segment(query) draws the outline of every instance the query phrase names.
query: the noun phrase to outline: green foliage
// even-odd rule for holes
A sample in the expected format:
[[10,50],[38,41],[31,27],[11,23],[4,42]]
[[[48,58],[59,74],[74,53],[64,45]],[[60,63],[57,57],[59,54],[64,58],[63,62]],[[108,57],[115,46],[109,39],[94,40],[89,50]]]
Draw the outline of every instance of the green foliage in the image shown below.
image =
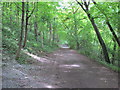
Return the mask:
[[[3,45],[2,44],[3,48],[8,48],[6,49],[10,50],[11,53],[15,53],[16,49],[18,46],[17,45],[17,41],[16,41],[14,33],[13,33],[9,27],[7,27],[5,28],[7,29],[3,28],[3,32],[2,35],[3,33],[2,37],[2,41]],[[13,37],[12,38],[12,36],[13,36]]]
[[28,64],[27,59],[26,61],[27,57],[24,53],[20,54],[23,56],[15,61],[19,62],[17,63],[24,64]]
[[97,61],[100,63],[108,67],[116,72],[120,72],[120,68],[112,64],[106,64],[108,63],[101,61]]
[[[70,48],[75,49],[76,49],[81,53],[89,57],[103,62],[104,61],[103,57],[103,53],[95,32],[90,22],[85,13],[76,3],[72,2],[66,3],[68,4],[61,2],[62,3],[54,2],[29,2],[29,16],[32,11],[34,8],[34,11],[29,19],[28,26],[27,40],[26,45],[24,49],[31,53],[37,53],[41,51],[46,52],[52,52],[52,51],[57,49],[59,44],[69,44]],[[92,3],[90,5],[90,13],[94,19],[96,24],[99,29],[101,35],[106,44],[111,62],[114,60],[114,61],[113,65],[117,67],[118,67],[117,62],[118,64],[120,56],[119,53],[119,48],[114,39],[112,34],[109,29],[106,23],[106,18],[108,18],[110,22],[110,23],[118,37],[120,37],[120,31],[116,28],[120,25],[116,24],[120,22],[117,19],[119,10],[118,7],[118,2],[98,2],[98,7],[96,6]],[[3,32],[3,47],[8,49],[11,52],[16,53],[18,46],[20,35],[21,27],[21,17],[22,13],[21,9],[22,3],[20,2],[12,3],[14,2],[4,2],[3,5],[3,16],[2,20],[3,26],[2,30]],[[20,59],[22,60],[17,60],[21,63],[25,62],[25,58]],[[24,34],[22,37],[23,39],[22,43],[23,45],[24,38]],[[25,33],[25,22],[24,25],[24,32],[22,33]],[[25,13],[26,11],[26,1],[25,3]],[[37,33],[35,33],[35,28],[37,31]]]

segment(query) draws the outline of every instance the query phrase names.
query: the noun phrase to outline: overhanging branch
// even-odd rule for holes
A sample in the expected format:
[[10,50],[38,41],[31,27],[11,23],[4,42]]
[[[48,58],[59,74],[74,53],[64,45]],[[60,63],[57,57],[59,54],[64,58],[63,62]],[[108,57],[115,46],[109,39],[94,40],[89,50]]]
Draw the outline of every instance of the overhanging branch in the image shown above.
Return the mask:
[[82,9],[86,12],[86,10],[81,3],[76,0],[76,2],[80,5]]
[[30,18],[33,13],[35,9],[35,4],[34,2],[34,7],[31,12],[29,16],[28,14],[28,18]]

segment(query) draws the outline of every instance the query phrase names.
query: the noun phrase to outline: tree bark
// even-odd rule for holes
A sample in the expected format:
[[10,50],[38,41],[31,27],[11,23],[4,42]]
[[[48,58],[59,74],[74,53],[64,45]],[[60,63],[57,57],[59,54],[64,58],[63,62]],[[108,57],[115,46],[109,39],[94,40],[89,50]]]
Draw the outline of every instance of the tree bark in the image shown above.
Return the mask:
[[[37,17],[38,19],[38,14],[36,13],[35,16],[34,28],[34,32],[36,41],[38,41],[38,22]],[[37,13],[38,11],[38,1],[36,7],[36,11]]]
[[[87,15],[90,21],[91,21],[92,26],[93,26],[94,30],[95,30],[97,37],[101,46],[101,45],[105,60],[107,63],[112,63],[110,62],[109,55],[108,55],[108,52],[105,44],[104,41],[102,38],[99,31],[96,25],[93,17],[91,17],[90,13],[89,13],[89,4],[90,4],[90,1],[88,1],[88,4],[86,3],[86,0],[83,1],[82,4],[76,0],[77,3],[81,6],[82,9],[83,9]],[[83,3],[85,3],[83,4]],[[85,5],[83,6],[83,5]],[[85,8],[84,8],[85,7]]]
[[33,9],[30,14],[31,15],[27,15],[29,14],[29,5],[27,1],[26,10],[26,20],[25,31],[25,35],[24,40],[23,49],[26,45],[27,38],[28,28],[28,23],[29,19],[33,13],[35,8],[35,4]]
[[24,0],[23,0],[22,5],[22,13],[21,26],[21,32],[20,36],[19,45],[18,49],[16,53],[16,58],[14,59],[19,59],[20,53],[22,46],[23,35],[24,23]]
[[95,4],[93,5],[97,5],[96,7],[101,11],[106,18],[106,24],[108,25],[109,29],[112,33],[113,36],[117,42],[119,47],[120,47],[120,41],[117,36],[111,25],[107,16],[98,6],[99,5],[93,0],[91,1]]
[[93,27],[96,33],[98,39],[103,51],[105,60],[107,63],[110,63],[110,61],[107,49],[105,44],[103,40],[97,27],[94,20],[90,15],[91,14],[87,14],[89,19],[90,20]]
[[29,12],[28,7],[28,3],[27,1],[26,10],[26,21],[25,30],[25,34],[24,38],[23,49],[26,45],[27,38],[28,26],[28,19],[29,21],[28,14]]
[[42,45],[42,48],[44,48],[44,31],[40,32],[42,33],[41,40],[42,44],[41,42]]
[[73,12],[74,18],[74,29],[75,33],[74,36],[75,34],[76,46],[77,51],[79,48],[79,44],[77,31],[78,31],[76,18],[75,13],[76,12]]
[[106,22],[109,28],[113,35],[119,46],[120,48],[120,40],[118,38],[111,25],[108,20],[107,22]]
[[56,27],[55,23],[55,19],[54,17],[54,21],[53,32],[52,41],[54,44],[55,40],[55,31]]
[[35,22],[34,25],[34,29],[35,37],[36,41],[38,41],[38,37],[37,39],[38,35],[37,30],[38,29],[37,22]]
[[52,24],[50,22],[49,31],[49,35],[50,33],[49,38],[49,42],[51,46],[52,36]]
[[[12,3],[10,3],[9,8],[10,8],[10,12],[12,12]],[[10,18],[10,25],[12,22],[12,16],[9,12]]]
[[115,60],[115,56],[116,48],[116,42],[114,41],[113,51],[115,52],[112,52],[112,59],[111,63],[114,64]]

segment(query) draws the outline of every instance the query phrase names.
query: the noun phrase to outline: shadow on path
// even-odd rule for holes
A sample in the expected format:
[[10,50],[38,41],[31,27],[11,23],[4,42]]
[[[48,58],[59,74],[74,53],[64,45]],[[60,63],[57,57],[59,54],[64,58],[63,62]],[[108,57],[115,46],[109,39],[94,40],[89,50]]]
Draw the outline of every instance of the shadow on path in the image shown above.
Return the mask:
[[31,57],[31,58],[28,60],[32,62],[31,64],[23,65],[18,64],[15,60],[4,62],[5,66],[3,66],[3,88],[117,88],[118,86],[118,74],[97,63],[82,55],[77,53],[77,51],[66,48],[63,49],[63,48],[47,55],[47,57],[39,57],[35,55],[25,52],[27,55]]

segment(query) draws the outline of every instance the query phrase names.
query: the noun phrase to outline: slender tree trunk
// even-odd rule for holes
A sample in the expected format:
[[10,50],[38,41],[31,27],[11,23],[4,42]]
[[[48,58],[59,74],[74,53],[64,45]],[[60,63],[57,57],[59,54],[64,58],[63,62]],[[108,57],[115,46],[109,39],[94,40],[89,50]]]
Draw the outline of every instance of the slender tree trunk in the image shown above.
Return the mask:
[[108,25],[109,29],[112,33],[113,36],[117,42],[120,48],[120,41],[117,36],[111,25],[107,16],[104,12],[104,11],[101,10],[101,8],[99,8],[98,4],[93,0],[91,1],[96,5],[98,5],[96,7],[101,11],[106,18],[106,24]]
[[[91,17],[90,13],[89,13],[89,4],[90,4],[90,1],[88,1],[88,4],[86,3],[86,0],[83,0],[84,6],[83,6],[83,4],[82,4],[76,0],[78,4],[80,5],[82,9],[85,11],[86,14],[86,13],[90,21],[91,21],[92,26],[93,26],[94,30],[95,30],[97,37],[101,46],[101,45],[105,60],[107,63],[110,63],[110,59],[109,58],[108,52],[105,44],[104,41],[101,36],[100,33],[96,25],[93,17]],[[85,7],[84,7],[85,6]]]
[[35,5],[34,7],[30,14],[31,15],[27,15],[29,14],[29,5],[27,1],[26,10],[26,20],[25,31],[25,35],[23,47],[27,46],[26,45],[27,39],[28,27],[29,18],[30,18],[34,11]]
[[50,22],[49,32],[50,36],[49,34],[49,42],[51,46],[52,36],[52,24]]
[[107,22],[106,22],[109,28],[113,35],[119,46],[120,48],[120,40],[118,38],[111,25],[108,20]]
[[19,59],[20,53],[22,46],[23,35],[24,23],[24,0],[23,0],[22,5],[22,13],[21,26],[21,31],[20,38],[19,45],[18,49],[16,53],[16,59]]
[[56,42],[58,45],[59,41],[59,35],[57,33],[56,40],[57,38]]
[[56,41],[55,40],[55,31],[56,27],[55,22],[55,17],[54,19],[54,24],[53,28],[54,26],[53,31],[52,42]]
[[73,11],[74,19],[74,28],[75,34],[76,46],[77,51],[79,48],[79,44],[77,31],[78,30],[77,25],[76,17],[74,12]]
[[77,44],[77,48],[76,48],[78,51],[80,46],[78,41],[76,42]]
[[110,63],[110,61],[107,49],[105,44],[103,40],[97,27],[94,20],[90,15],[91,14],[87,13],[89,20],[90,20],[93,27],[96,33],[98,39],[103,51],[105,60],[107,63]]
[[41,39],[42,43],[40,44],[42,44],[42,48],[44,48],[44,31],[40,33],[42,33]]
[[39,36],[40,40],[42,49],[43,47],[43,39],[42,35],[43,37],[42,32],[41,30],[39,33],[40,38]]
[[36,41],[38,41],[37,36],[38,38],[38,32],[37,34],[38,26],[36,21],[34,24],[34,29],[35,37]]
[[[34,32],[36,41],[38,41],[38,24],[37,17],[38,19],[38,14],[37,13],[35,15],[35,19],[34,28]],[[36,7],[36,12],[39,10],[38,9],[38,1]]]
[[55,29],[53,29],[53,39],[52,39],[54,43],[55,41]]
[[[9,8],[10,8],[10,12],[12,12],[12,3],[10,3]],[[12,16],[9,12],[10,18],[10,25],[12,22]]]
[[112,52],[112,59],[111,63],[114,64],[115,60],[115,56],[116,48],[116,42],[114,40],[114,44],[113,51],[115,52]]
[[29,20],[28,15],[29,12],[28,7],[28,3],[27,1],[26,10],[26,21],[25,30],[25,34],[24,38],[23,49],[26,45],[27,38],[28,28],[28,18]]
[[31,30],[29,30],[31,33],[33,25],[31,19],[29,23],[29,29]]

